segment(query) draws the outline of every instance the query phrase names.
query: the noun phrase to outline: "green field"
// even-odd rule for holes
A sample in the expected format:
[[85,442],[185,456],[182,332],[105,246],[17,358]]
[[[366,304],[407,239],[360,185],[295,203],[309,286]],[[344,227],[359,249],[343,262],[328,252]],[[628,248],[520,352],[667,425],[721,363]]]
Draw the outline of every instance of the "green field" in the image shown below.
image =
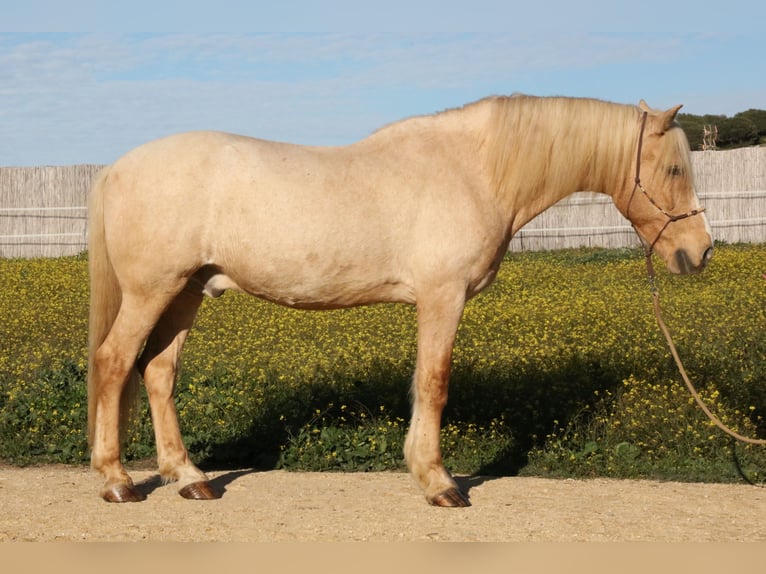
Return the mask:
[[[641,252],[634,250],[569,250],[508,255],[493,286],[467,305],[455,349],[452,381],[442,437],[446,463],[454,472],[571,476],[644,477],[708,481],[765,480],[766,448],[738,446],[710,425],[690,399],[655,323]],[[384,305],[330,312],[293,311],[234,292],[205,302],[186,347],[177,396],[182,430],[193,458],[203,465],[325,470],[402,469],[401,449],[409,412],[408,392],[415,354],[415,309],[402,305]],[[0,460],[14,464],[54,462],[87,463],[85,381],[88,277],[85,257],[0,261]],[[673,277],[662,271],[659,281],[665,315],[688,371],[715,413],[743,434],[766,436],[766,245],[720,245],[709,269],[699,276]],[[125,454],[129,461],[151,458],[155,450],[145,397]]]

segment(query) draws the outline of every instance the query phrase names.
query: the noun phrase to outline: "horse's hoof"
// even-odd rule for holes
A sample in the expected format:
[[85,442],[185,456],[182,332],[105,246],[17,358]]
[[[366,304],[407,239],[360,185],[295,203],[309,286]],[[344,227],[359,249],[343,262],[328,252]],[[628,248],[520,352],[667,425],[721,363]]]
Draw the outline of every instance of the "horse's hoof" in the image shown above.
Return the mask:
[[101,494],[103,499],[108,502],[118,503],[131,502],[140,502],[146,500],[146,495],[137,489],[132,485],[121,483],[112,486],[103,490]]
[[428,500],[431,505],[442,507],[469,507],[471,504],[467,496],[457,488],[450,488],[448,490],[438,494]]
[[200,482],[191,483],[179,490],[179,494],[184,498],[192,500],[212,500],[221,498],[221,494],[215,489],[209,481],[198,481]]

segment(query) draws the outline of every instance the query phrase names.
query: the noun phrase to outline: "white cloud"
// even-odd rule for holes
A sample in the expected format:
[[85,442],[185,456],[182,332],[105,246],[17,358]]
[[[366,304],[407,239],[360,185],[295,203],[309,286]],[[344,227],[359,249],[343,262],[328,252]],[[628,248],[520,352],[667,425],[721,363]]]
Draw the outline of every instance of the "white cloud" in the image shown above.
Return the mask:
[[[0,165],[51,163],[107,162],[136,145],[154,137],[188,129],[221,129],[270,138],[314,144],[343,143],[362,137],[381,125],[407,115],[434,111],[492,93],[543,90],[633,101],[671,90],[661,80],[673,76],[673,65],[683,66],[697,50],[696,39],[676,35],[536,34],[522,33],[507,34],[412,35],[360,34],[290,35],[98,35],[0,36]],[[657,77],[648,75],[656,65]]]

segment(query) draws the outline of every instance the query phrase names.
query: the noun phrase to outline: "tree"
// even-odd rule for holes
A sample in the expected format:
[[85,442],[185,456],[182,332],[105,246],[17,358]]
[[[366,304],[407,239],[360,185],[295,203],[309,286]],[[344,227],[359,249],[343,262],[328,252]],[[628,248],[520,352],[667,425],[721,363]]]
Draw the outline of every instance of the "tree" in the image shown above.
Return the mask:
[[758,129],[754,123],[745,117],[737,116],[732,118],[728,118],[718,126],[718,145],[722,148],[733,148],[753,145],[757,145],[759,141]]
[[759,139],[759,143],[766,141],[766,110],[754,109],[748,109],[750,110],[736,114],[735,118],[741,117],[750,121],[755,125],[758,132]]
[[757,145],[766,141],[766,110],[750,109],[744,112],[740,112],[730,119],[724,115],[709,115],[679,114],[677,118],[688,139],[692,150],[702,149],[704,130],[704,126],[716,126],[718,131],[717,147],[727,149]]

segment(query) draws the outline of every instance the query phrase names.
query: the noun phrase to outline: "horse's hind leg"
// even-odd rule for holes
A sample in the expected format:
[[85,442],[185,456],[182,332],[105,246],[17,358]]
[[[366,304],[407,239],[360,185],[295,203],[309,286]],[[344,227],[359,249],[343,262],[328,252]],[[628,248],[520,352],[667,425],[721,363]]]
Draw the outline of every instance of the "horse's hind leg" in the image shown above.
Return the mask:
[[417,362],[413,385],[413,408],[411,422],[405,445],[405,455],[411,474],[422,488],[429,503],[438,506],[463,507],[471,505],[443,465],[440,444],[441,417],[447,398],[452,350],[465,299],[465,291],[458,286],[443,285],[422,297],[418,297],[417,307],[418,321],[418,343]]
[[165,311],[147,340],[145,348],[138,362],[138,368],[143,376],[147,391],[155,432],[158,463],[161,476],[166,481],[179,481],[179,494],[186,498],[197,499],[212,499],[221,497],[212,487],[205,474],[189,460],[187,451],[182,442],[174,400],[174,393],[181,351],[202,300],[202,296],[183,291],[173,301]]
[[92,467],[105,477],[105,485],[101,492],[102,497],[109,502],[131,502],[143,500],[145,496],[135,488],[120,460],[122,431],[128,423],[125,419],[127,395],[133,394],[137,376],[135,365],[137,355],[166,304],[161,298],[134,297],[124,293],[119,311],[104,341],[95,352],[92,377],[92,399],[94,403],[91,461]]

